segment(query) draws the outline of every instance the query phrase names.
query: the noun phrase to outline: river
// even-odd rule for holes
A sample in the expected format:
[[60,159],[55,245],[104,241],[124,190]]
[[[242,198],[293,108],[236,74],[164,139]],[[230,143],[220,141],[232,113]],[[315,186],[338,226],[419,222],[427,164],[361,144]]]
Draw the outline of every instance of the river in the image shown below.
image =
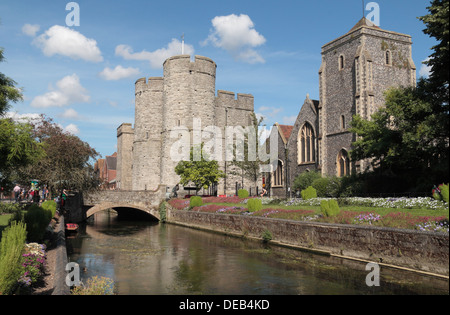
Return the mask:
[[349,260],[325,256],[269,245],[259,242],[226,236],[169,224],[140,221],[120,221],[114,211],[105,211],[95,215],[94,220],[80,226],[80,231],[75,235],[67,239],[69,261],[79,263],[81,271],[81,279],[84,283],[91,276],[100,276],[112,279],[115,284],[115,293],[122,295],[317,295],[382,295],[449,294],[448,281],[405,271],[384,267],[380,271],[380,286],[370,286],[366,285],[366,278],[371,270],[365,271],[366,264]]

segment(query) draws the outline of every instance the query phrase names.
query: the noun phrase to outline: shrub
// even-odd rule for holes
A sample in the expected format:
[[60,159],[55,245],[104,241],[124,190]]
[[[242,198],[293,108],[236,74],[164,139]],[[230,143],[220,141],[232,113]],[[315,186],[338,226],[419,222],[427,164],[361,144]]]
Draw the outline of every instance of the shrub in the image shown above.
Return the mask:
[[238,197],[242,199],[250,197],[249,196],[249,194],[247,190],[245,189],[239,189],[238,192]]
[[266,229],[262,234],[261,236],[263,240],[263,242],[267,243],[267,242],[271,241],[273,237],[271,232],[270,231]]
[[311,199],[313,198],[317,198],[317,193],[316,189],[311,186],[310,186],[304,190],[301,191],[301,196],[303,200]]
[[441,192],[442,200],[446,202],[447,203],[449,203],[449,185],[447,184],[441,184],[439,187],[439,188]]
[[0,244],[0,295],[6,295],[12,293],[21,275],[21,265],[23,260],[22,253],[26,239],[26,228],[24,222],[15,222],[15,221],[2,232],[2,236]]
[[262,201],[260,199],[256,198],[251,198],[253,199],[249,199],[247,203],[248,210],[251,212],[255,212],[261,210],[262,208]]
[[329,200],[322,200],[320,205],[321,209],[322,212],[324,216],[329,217],[335,216],[339,214],[340,212],[340,210],[337,201],[333,199]]
[[324,177],[314,180],[313,183],[311,185],[315,190],[316,188],[317,196],[318,197],[328,197],[328,187],[330,182],[328,178]]
[[0,214],[3,213],[7,214],[10,213],[14,213],[21,210],[22,209],[20,205],[16,203],[4,203],[0,202]]
[[86,285],[76,287],[71,291],[72,295],[114,295],[114,284],[113,280],[103,277],[99,277],[95,276],[88,279]]
[[190,204],[189,204],[191,209],[195,207],[202,206],[203,204],[202,198],[199,196],[192,196],[190,199]]
[[293,186],[294,191],[300,190],[298,191],[300,191],[304,190],[310,186],[311,186],[314,181],[315,180],[321,178],[321,174],[319,172],[315,171],[312,171],[308,172],[304,172],[299,175],[294,179]]
[[44,236],[46,230],[52,218],[52,214],[50,210],[46,210],[36,205],[33,205],[28,208],[28,210],[24,216],[24,220],[26,224],[27,228],[28,237],[27,238],[29,242],[41,242]]
[[55,201],[53,200],[47,200],[41,204],[41,206],[43,209],[51,212],[52,218],[55,216],[56,212],[56,206],[57,206]]

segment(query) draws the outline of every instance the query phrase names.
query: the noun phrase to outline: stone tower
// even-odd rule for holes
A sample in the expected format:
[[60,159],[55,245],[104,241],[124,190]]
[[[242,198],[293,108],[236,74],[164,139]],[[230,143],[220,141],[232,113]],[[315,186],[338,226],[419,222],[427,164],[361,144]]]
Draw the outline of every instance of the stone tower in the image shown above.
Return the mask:
[[355,135],[347,131],[353,115],[358,114],[367,120],[380,107],[385,105],[384,92],[391,87],[406,86],[414,86],[416,81],[416,68],[412,59],[412,42],[410,36],[390,31],[382,30],[364,17],[346,34],[322,46],[322,63],[319,73],[320,99],[319,114],[319,124],[321,131],[318,137],[319,156],[322,174],[342,176],[351,173],[351,170],[362,171],[367,165],[366,161],[351,163],[348,155],[351,148],[351,144],[355,139]]
[[132,156],[134,136],[134,131],[130,123],[123,123],[117,130],[117,171],[116,175],[117,187],[123,190],[132,190],[131,170],[132,172]]
[[179,182],[179,178],[174,175],[174,169],[178,162],[173,159],[170,152],[173,144],[176,140],[170,137],[170,131],[177,127],[187,127],[189,131],[193,131],[193,118],[200,119],[203,126],[215,125],[215,91],[216,65],[211,59],[200,56],[195,56],[195,61],[191,62],[189,55],[179,55],[167,59],[164,64],[164,82],[163,101],[164,105],[162,115],[163,124],[162,129],[161,182],[170,187],[174,186]]
[[[198,56],[192,61],[190,55],[179,55],[168,58],[163,65],[163,77],[141,78],[135,82],[135,122],[133,131],[130,124],[123,124],[118,129],[118,148],[119,172],[122,184],[119,189],[144,190],[156,190],[161,185],[166,185],[169,189],[179,183],[179,176],[174,172],[178,161],[171,156],[174,145],[179,139],[171,136],[171,131],[182,129],[186,131],[190,138],[188,144],[192,145],[209,139],[193,140],[194,118],[201,123],[202,132],[205,133],[205,127],[214,126],[222,133],[222,142],[224,139],[226,126],[247,126],[252,123],[251,116],[254,112],[254,97],[249,94],[236,94],[232,92],[219,90],[216,97],[215,85],[217,64],[207,57]],[[227,180],[223,180],[215,187],[218,194],[233,194],[238,182],[248,188],[250,184],[239,177],[228,176]],[[230,167],[222,160],[218,165],[226,172]]]

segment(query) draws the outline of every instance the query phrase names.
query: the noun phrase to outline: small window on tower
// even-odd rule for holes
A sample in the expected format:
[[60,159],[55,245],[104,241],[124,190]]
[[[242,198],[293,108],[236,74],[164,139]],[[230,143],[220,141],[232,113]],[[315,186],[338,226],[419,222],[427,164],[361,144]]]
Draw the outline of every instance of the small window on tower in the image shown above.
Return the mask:
[[342,55],[340,55],[339,60],[339,70],[343,70],[344,68],[345,63],[344,56]]
[[341,129],[344,130],[345,128],[345,116],[343,115],[341,115],[340,126],[341,124]]
[[391,54],[390,50],[387,50],[385,54],[386,64],[387,65],[391,65]]

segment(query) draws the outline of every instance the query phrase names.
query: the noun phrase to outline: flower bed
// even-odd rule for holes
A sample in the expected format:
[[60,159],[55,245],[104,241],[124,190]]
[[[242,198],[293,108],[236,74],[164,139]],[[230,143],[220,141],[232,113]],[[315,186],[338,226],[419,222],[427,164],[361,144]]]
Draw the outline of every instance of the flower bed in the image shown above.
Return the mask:
[[22,275],[19,280],[19,283],[24,287],[30,287],[34,284],[38,282],[44,274],[44,270],[46,259],[46,249],[45,245],[41,244],[34,243],[25,244],[24,250],[24,254],[21,256],[25,259],[22,264]]
[[[316,198],[307,200],[297,199],[293,199],[281,201],[271,198],[261,198],[262,204],[270,206],[255,212],[249,212],[246,205],[249,198],[244,198],[234,197],[207,197],[203,198],[204,205],[190,209],[194,211],[224,214],[232,214],[258,216],[271,218],[344,224],[369,225],[410,229],[415,229],[423,231],[442,232],[449,232],[448,216],[423,216],[413,215],[407,212],[389,212],[383,215],[377,213],[365,211],[345,210],[345,206],[356,207],[354,206],[394,209],[404,209],[422,208],[432,210],[437,210],[448,209],[448,204],[429,198],[344,198],[339,200],[344,209],[338,215],[330,217],[326,217],[314,210],[294,209],[283,209],[283,207],[320,206],[321,200],[329,200],[329,198]],[[178,210],[189,209],[189,200],[177,199],[169,200],[170,205]]]

